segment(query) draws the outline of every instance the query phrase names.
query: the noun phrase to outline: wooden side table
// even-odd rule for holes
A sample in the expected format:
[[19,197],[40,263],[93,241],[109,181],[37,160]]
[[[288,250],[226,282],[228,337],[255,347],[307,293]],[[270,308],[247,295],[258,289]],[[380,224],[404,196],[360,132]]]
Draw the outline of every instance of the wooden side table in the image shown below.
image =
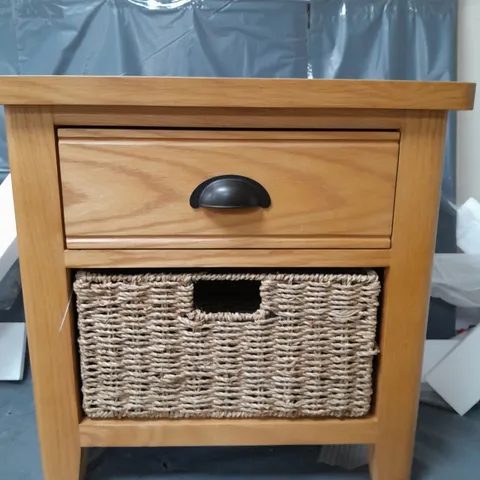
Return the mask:
[[[77,480],[81,474],[82,449],[97,446],[250,445],[365,443],[371,445],[371,478],[377,480],[406,480],[410,478],[426,314],[442,169],[447,111],[472,109],[475,89],[472,84],[368,81],[71,77],[1,77],[0,104],[6,104],[6,119],[36,409],[45,480]],[[72,269],[201,268],[211,267],[242,268],[374,268],[383,273],[383,295],[379,317],[379,349],[372,409],[367,417],[352,419],[305,419],[97,420],[86,418],[82,411],[77,356],[75,308],[71,305]],[[188,206],[188,197],[196,180],[224,174],[248,175],[268,187],[272,204],[268,210],[216,215]]]

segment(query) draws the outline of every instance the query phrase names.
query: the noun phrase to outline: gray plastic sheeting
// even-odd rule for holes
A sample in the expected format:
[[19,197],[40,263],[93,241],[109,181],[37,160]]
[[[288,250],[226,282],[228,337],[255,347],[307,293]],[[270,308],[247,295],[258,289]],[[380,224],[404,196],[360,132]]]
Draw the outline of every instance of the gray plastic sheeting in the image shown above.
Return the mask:
[[[0,0],[0,74],[112,75],[195,76],[234,77],[355,78],[437,80],[454,80],[455,74],[457,0],[162,0]],[[455,217],[447,202],[455,201],[455,125],[453,115],[450,121],[437,246],[439,252],[455,251]],[[8,171],[3,115],[0,111],[0,183]],[[448,305],[440,305],[448,319],[442,332],[435,332],[433,336],[446,337],[453,335],[452,311]]]
[[[307,32],[308,18],[306,1],[293,0],[246,0],[236,1],[214,0],[193,1],[119,0],[0,0],[0,74],[109,75],[197,76],[218,77],[305,77],[307,70]],[[2,114],[0,122],[0,183],[7,172],[6,150]]]
[[[15,45],[15,31],[13,19],[12,0],[0,0],[0,74],[5,75],[12,75],[18,73],[17,62],[18,62]],[[1,184],[8,172],[7,155],[3,109],[4,108],[0,107],[0,182]]]
[[[358,78],[447,81],[456,79],[457,15],[457,0],[312,0],[311,11],[310,53],[313,76],[319,78]],[[446,151],[436,247],[437,253],[452,253],[456,251],[456,214],[449,204],[455,202],[456,168],[455,154],[456,146],[456,115],[452,113],[448,122]],[[455,308],[439,299],[433,299],[430,306],[430,318],[435,320],[428,323],[427,338],[452,338],[455,333]]]
[[[360,78],[406,80],[450,81],[456,79],[457,15],[457,1],[451,0],[312,0],[311,13],[311,37],[310,45],[313,76],[317,78]],[[447,150],[443,182],[443,193],[447,200],[455,201],[455,123],[453,114],[449,126]]]
[[[455,78],[456,20],[456,0],[310,0],[118,0],[0,0],[0,74],[34,75],[39,74],[193,76],[238,77],[307,77],[309,61],[315,78],[372,78],[446,80]],[[444,192],[453,200],[454,160],[448,162],[444,182]],[[6,153],[2,119],[0,123],[0,181],[7,170]],[[310,31],[307,10],[309,2],[311,6]],[[454,148],[452,144],[448,150],[453,154]]]

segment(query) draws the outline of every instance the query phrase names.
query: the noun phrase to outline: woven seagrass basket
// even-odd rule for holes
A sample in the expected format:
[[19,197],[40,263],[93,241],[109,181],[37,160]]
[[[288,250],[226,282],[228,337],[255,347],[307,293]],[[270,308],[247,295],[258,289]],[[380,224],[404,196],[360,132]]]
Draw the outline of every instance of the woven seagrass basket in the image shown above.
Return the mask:
[[110,274],[81,271],[76,274],[74,286],[77,302],[83,402],[86,415],[92,418],[238,418],[273,417],[362,417],[370,411],[372,391],[372,361],[377,352],[375,343],[380,282],[376,272],[353,274],[172,274],[158,273],[136,274]]

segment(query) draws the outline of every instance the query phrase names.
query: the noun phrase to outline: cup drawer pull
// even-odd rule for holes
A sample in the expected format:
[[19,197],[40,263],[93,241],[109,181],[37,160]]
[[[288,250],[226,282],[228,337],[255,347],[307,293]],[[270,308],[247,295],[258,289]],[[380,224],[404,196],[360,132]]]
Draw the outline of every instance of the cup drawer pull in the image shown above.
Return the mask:
[[232,209],[241,208],[268,208],[271,204],[271,199],[266,189],[259,183],[247,177],[236,175],[223,175],[210,178],[197,186],[191,195],[190,200],[190,204],[192,208]]

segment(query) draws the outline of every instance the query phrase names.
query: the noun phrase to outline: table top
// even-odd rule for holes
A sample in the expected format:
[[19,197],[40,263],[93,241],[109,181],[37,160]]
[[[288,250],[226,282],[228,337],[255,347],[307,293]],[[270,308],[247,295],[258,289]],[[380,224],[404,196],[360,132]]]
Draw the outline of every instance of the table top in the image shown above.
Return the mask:
[[475,83],[365,80],[288,79],[193,78],[163,77],[15,76],[0,76],[0,105],[44,105],[101,106],[171,107],[257,108],[342,109],[434,110],[473,110],[475,92]]

